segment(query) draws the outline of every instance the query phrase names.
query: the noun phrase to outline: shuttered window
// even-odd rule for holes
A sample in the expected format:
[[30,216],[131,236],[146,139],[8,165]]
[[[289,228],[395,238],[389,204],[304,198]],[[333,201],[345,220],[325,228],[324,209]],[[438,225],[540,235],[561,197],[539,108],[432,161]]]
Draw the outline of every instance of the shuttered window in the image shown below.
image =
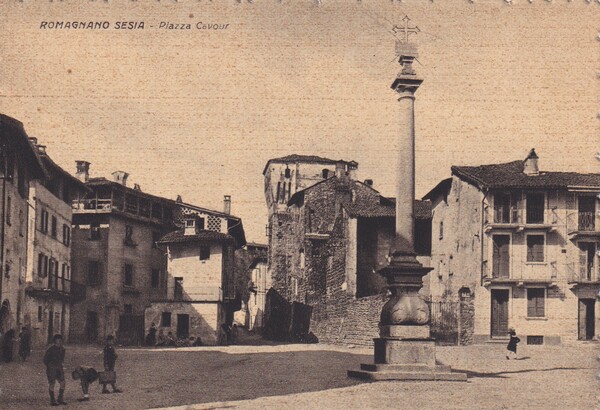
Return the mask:
[[527,262],[544,262],[544,249],[545,239],[544,235],[527,235]]
[[527,291],[527,317],[545,317],[545,289],[541,288],[528,288]]

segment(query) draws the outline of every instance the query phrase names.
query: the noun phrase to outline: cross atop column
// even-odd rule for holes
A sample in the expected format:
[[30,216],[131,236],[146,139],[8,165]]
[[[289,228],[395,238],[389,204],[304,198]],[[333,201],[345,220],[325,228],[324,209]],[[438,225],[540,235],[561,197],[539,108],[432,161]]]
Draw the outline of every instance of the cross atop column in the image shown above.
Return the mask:
[[409,27],[409,23],[410,19],[405,15],[406,16],[402,19],[404,23],[404,27],[400,27],[396,25],[391,29],[395,33],[399,33],[403,34],[404,39],[399,39],[399,41],[404,43],[408,43],[410,33],[411,34],[416,34],[421,31],[420,30],[417,26],[413,27]]

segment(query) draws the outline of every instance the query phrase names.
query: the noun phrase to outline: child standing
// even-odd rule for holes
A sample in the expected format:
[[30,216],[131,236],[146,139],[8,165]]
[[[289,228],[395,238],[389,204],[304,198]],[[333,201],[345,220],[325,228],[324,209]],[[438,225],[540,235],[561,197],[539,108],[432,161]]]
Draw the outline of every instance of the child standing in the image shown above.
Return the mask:
[[510,337],[509,342],[507,346],[507,351],[506,358],[509,359],[512,357],[515,359],[517,358],[517,345],[520,341],[520,340],[517,336],[516,338],[516,333],[514,329],[511,329],[509,332]]
[[[117,357],[116,351],[113,345],[114,343],[114,337],[110,334],[107,338],[106,345],[103,350],[104,360],[104,371],[114,371],[116,361]],[[113,393],[120,393],[123,391],[116,387],[115,382],[112,382],[111,385]],[[102,393],[110,393],[106,385],[110,383],[103,383],[103,388]]]
[[99,377],[95,369],[83,366],[78,366],[72,373],[72,379],[76,380],[80,379],[83,396],[80,400],[79,398],[78,401],[89,401],[89,385],[95,381]]
[[[68,404],[63,399],[65,387],[65,381],[63,364],[65,356],[65,349],[62,345],[63,340],[60,334],[53,335],[53,343],[47,350],[44,356],[43,361],[46,366],[46,371],[49,387],[49,394],[52,407],[53,406]],[[54,387],[56,381],[59,381],[59,391],[58,400],[55,400]]]

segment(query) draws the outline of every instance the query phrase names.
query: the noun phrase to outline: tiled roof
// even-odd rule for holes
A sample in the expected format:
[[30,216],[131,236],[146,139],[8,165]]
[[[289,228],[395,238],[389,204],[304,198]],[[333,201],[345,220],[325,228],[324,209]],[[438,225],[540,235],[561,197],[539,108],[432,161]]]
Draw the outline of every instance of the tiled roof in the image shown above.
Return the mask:
[[477,166],[454,166],[451,168],[453,174],[468,182],[481,188],[562,188],[575,187],[600,188],[600,173],[586,174],[571,172],[541,172],[537,175],[527,175],[523,173],[524,166],[523,161],[514,161],[509,163]]
[[339,162],[353,163],[358,165],[355,161],[335,160],[327,158],[317,156],[313,155],[306,155],[293,154],[282,157],[269,159],[267,162],[263,171],[263,174],[265,174],[268,167],[269,163],[274,162],[295,162],[314,163],[318,163],[335,164]]
[[[327,190],[334,190],[340,193],[337,197],[338,200],[351,217],[369,218],[388,217],[395,217],[395,198],[390,198],[384,197],[376,190],[370,186],[358,181],[341,179],[336,176],[320,182],[294,194],[287,205],[292,205],[303,200],[304,192],[321,187]],[[415,200],[415,218],[420,219],[426,219],[431,218],[431,202],[427,201]],[[344,195],[343,192],[349,192],[350,188],[354,192],[353,196]]]
[[184,235],[183,230],[178,230],[169,233],[163,236],[157,243],[168,244],[179,243],[202,242],[226,242],[233,241],[233,237],[229,235],[220,232],[205,230],[200,230],[197,234],[191,235]]
[[23,156],[24,160],[29,163],[29,170],[34,177],[48,178],[49,176],[42,162],[37,149],[30,140],[21,122],[9,116],[0,113],[0,138],[10,139]]
[[[383,199],[378,203],[377,201],[369,200],[355,200],[355,202],[346,201],[342,202],[344,207],[352,217],[370,218],[385,217],[395,217],[396,213],[395,204],[395,198],[388,198],[380,197]],[[416,219],[428,219],[432,217],[431,201],[414,200],[414,215]]]

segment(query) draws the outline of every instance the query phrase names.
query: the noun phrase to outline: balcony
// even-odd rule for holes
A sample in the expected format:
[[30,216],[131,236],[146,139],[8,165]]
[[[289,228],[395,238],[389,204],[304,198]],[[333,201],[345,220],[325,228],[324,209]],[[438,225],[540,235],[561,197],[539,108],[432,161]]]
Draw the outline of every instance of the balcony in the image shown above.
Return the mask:
[[80,301],[84,299],[86,294],[85,286],[66,278],[54,275],[48,275],[48,277],[44,279],[44,283],[40,285],[29,284],[25,290],[27,294],[36,297],[44,297],[74,302]]
[[568,263],[567,266],[568,277],[567,282],[572,285],[596,284],[600,284],[600,276],[598,268],[594,263],[587,263],[583,264],[575,263]]
[[516,206],[502,207],[495,209],[487,208],[484,221],[485,232],[488,232],[494,229],[514,230],[520,232],[526,229],[541,229],[549,231],[556,231],[558,222],[558,215],[556,209],[534,208],[527,209],[517,208]]
[[556,283],[560,269],[557,262],[553,261],[545,263],[537,263],[515,262],[511,264],[509,275],[501,275],[495,270],[491,261],[485,260],[482,265],[482,281],[484,286],[504,284],[522,286],[526,284],[554,285]]
[[103,192],[101,197],[76,199],[72,201],[72,209],[75,214],[94,213],[120,213],[124,215],[130,215],[146,220],[159,221],[170,220],[172,213],[168,205],[136,195],[130,194],[125,195],[114,192],[112,194],[108,192]]
[[568,233],[571,237],[580,236],[587,236],[591,237],[596,236],[600,236],[600,231],[598,228],[599,224],[596,223],[596,216],[594,212],[572,212],[567,215],[567,229]]

